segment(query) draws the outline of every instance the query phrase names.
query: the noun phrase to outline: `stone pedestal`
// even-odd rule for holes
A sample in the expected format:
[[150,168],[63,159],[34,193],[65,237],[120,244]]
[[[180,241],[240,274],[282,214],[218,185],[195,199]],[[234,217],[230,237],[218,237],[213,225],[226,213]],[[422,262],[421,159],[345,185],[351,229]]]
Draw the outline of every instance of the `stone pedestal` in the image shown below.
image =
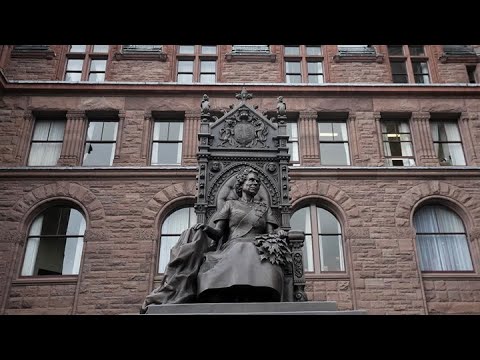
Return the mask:
[[363,315],[368,313],[364,310],[349,310],[343,311],[337,310],[336,302],[330,301],[320,302],[311,301],[307,302],[273,302],[251,303],[209,303],[179,304],[149,305],[146,315]]

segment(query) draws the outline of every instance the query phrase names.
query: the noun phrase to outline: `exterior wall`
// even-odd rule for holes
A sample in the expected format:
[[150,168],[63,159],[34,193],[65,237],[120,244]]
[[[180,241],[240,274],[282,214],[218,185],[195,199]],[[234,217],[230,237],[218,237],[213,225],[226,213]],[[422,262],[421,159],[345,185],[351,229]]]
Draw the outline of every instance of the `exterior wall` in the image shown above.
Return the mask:
[[[211,111],[221,113],[233,103],[238,87],[220,88],[217,83],[205,89],[193,84],[185,90],[157,88],[145,88],[137,92],[127,89],[99,92],[94,88],[69,88],[52,91],[48,88],[10,91],[0,88],[0,314],[116,314],[137,312],[146,295],[161,279],[157,274],[159,226],[168,212],[183,204],[193,204],[196,193],[196,157],[201,95],[206,92],[210,97]],[[364,309],[373,314],[480,313],[480,174],[478,170],[480,149],[480,95],[471,91],[467,97],[453,91],[432,93],[412,93],[380,89],[376,92],[355,91],[354,87],[325,94],[318,90],[308,91],[293,87],[269,89],[255,85],[251,92],[256,96],[250,102],[262,112],[275,110],[277,95],[284,95],[290,116],[299,118],[299,142],[301,166],[290,169],[292,203],[295,210],[312,200],[331,205],[343,227],[346,272],[339,274],[307,274],[306,292],[311,301],[334,300],[341,310]],[[36,112],[46,113],[63,111],[68,119],[88,119],[89,111],[114,112],[122,119],[119,127],[118,154],[111,169],[88,169],[80,166],[84,134],[70,134],[69,141],[78,145],[76,155],[62,166],[45,169],[25,167]],[[29,226],[44,204],[59,199],[69,200],[82,208],[87,221],[80,275],[51,280],[19,277]],[[475,272],[466,274],[421,274],[418,265],[412,216],[417,207],[432,197],[455,207],[465,224]],[[183,154],[182,167],[148,167],[152,117],[157,113],[176,114],[184,119]],[[379,123],[383,113],[404,113],[409,118],[417,166],[412,168],[385,168]],[[457,114],[467,165],[464,169],[439,167],[429,135],[428,121],[432,113]],[[346,114],[352,167],[320,167],[316,121],[336,113]],[[221,82],[282,82],[281,46],[275,46],[271,49],[277,56],[275,62],[227,61],[224,56],[231,51],[229,46],[220,46],[218,56]],[[173,81],[174,46],[165,46],[166,60],[112,60],[107,67],[107,77],[113,81]],[[391,82],[387,63],[333,63],[336,46],[327,46],[325,55],[330,82]],[[57,55],[52,59],[8,58],[4,46],[0,51],[7,80],[54,80],[59,73],[61,47],[52,47]],[[462,64],[437,62],[440,82],[459,82]],[[432,62],[441,55],[436,46]]]

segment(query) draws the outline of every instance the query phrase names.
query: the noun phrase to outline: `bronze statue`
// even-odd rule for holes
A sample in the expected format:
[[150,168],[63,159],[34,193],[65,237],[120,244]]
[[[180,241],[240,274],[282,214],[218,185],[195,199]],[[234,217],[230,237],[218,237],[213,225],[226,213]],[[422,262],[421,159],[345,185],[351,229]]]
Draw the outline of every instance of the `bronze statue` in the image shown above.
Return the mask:
[[291,255],[285,240],[287,233],[280,228],[267,203],[253,201],[260,188],[260,181],[257,171],[247,166],[236,176],[235,191],[238,196],[238,200],[227,200],[222,208],[213,215],[210,225],[198,224],[184,231],[176,245],[172,248],[170,261],[167,266],[162,284],[147,296],[142,307],[142,312],[145,312],[149,304],[184,303],[193,302],[242,302],[281,301],[284,283],[284,276],[281,266],[291,261]]

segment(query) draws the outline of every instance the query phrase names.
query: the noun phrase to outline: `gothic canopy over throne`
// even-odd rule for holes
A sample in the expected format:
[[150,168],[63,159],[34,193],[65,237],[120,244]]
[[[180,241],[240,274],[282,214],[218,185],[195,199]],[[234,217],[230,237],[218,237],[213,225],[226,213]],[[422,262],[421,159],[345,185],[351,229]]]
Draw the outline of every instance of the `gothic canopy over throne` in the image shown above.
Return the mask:
[[[277,115],[269,119],[246,102],[254,97],[244,89],[236,97],[239,101],[238,105],[230,107],[220,118],[211,115],[208,95],[204,95],[201,104],[201,122],[199,135],[199,150],[197,154],[199,167],[197,201],[195,206],[198,222],[207,223],[212,219],[212,215],[220,208],[226,200],[238,198],[234,190],[235,178],[238,172],[246,167],[251,167],[258,172],[261,182],[261,187],[255,199],[264,202],[270,206],[282,229],[290,230],[291,207],[289,193],[289,184],[288,165],[290,157],[287,144],[288,137],[286,127],[286,107],[282,97],[278,97]],[[303,259],[303,251],[304,234],[300,232],[289,232],[288,242],[291,249],[293,262],[284,269],[285,281],[283,301],[306,301]]]

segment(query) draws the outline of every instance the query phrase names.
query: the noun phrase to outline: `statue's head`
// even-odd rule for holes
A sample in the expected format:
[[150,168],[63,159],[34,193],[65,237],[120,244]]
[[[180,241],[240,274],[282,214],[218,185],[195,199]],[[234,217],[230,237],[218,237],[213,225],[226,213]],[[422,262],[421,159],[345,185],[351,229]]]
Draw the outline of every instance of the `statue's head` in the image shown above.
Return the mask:
[[259,176],[259,175],[257,171],[252,168],[248,167],[245,167],[236,177],[236,182],[234,188],[236,193],[240,198],[242,195],[242,189],[243,185],[247,179],[247,178],[251,173],[255,175],[258,180]]

